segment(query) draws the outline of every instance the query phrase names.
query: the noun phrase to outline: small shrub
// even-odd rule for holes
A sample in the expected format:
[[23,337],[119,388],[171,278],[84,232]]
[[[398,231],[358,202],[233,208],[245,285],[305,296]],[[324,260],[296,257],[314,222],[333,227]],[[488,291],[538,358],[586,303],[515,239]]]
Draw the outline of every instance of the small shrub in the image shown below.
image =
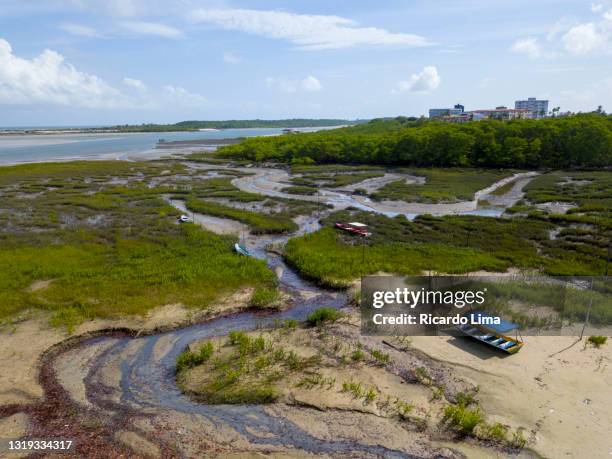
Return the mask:
[[484,416],[479,408],[471,409],[465,406],[457,405],[449,405],[445,407],[444,412],[443,421],[448,423],[449,426],[454,430],[463,435],[472,435],[477,425],[481,424],[484,420]]
[[285,364],[293,371],[301,369],[301,360],[300,358],[295,351],[291,350],[287,355],[285,359]]
[[377,395],[377,392],[372,388],[370,388],[365,394],[365,401],[364,399],[365,404],[369,404],[369,403],[373,402]]
[[237,345],[245,340],[248,340],[248,336],[244,332],[240,331],[233,331],[229,333],[229,340],[231,345]]
[[432,380],[426,368],[424,367],[417,367],[415,371],[415,375],[418,380],[422,383],[427,385],[431,384]]
[[364,352],[360,349],[356,349],[351,355],[351,359],[356,362],[358,361],[362,361],[365,357],[365,356]]
[[180,354],[177,358],[176,363],[176,368],[177,372],[200,365],[206,361],[208,361],[212,355],[214,351],[213,343],[209,341],[204,344],[197,352],[186,350]]
[[385,365],[389,363],[390,359],[390,358],[389,354],[388,354],[376,349],[372,349],[374,350],[370,350],[370,353],[380,364]]
[[607,336],[600,336],[594,335],[596,336],[590,336],[587,341],[587,342],[591,344],[595,347],[598,348],[607,343]]
[[299,381],[296,385],[296,387],[302,387],[310,389],[311,388],[317,386],[321,384],[323,380],[323,376],[319,373],[313,373],[315,374],[306,376]]
[[473,404],[477,404],[478,403],[474,396],[474,394],[470,393],[460,392],[456,394],[456,402],[458,405],[466,407]]
[[311,326],[320,326],[325,323],[334,322],[338,320],[341,316],[340,312],[335,309],[328,307],[324,307],[316,310],[311,313],[307,318],[307,323]]
[[342,392],[348,392],[352,394],[354,398],[359,398],[363,397],[364,393],[364,390],[361,384],[362,383],[358,383],[351,381],[347,381],[349,382],[344,382],[342,385]]
[[249,305],[251,307],[259,309],[263,309],[273,307],[278,303],[279,297],[279,293],[277,289],[267,288],[263,287],[255,290],[250,300]]
[[499,443],[504,443],[506,440],[506,436],[509,428],[498,422],[491,425],[485,425],[482,430],[482,434],[481,435],[484,439]]
[[401,400],[397,400],[398,413],[401,419],[407,419],[409,415],[414,408],[414,405],[411,404]]
[[511,445],[516,448],[521,449],[525,447],[527,442],[525,438],[523,433],[524,429],[522,428],[517,428],[517,429],[513,434]]

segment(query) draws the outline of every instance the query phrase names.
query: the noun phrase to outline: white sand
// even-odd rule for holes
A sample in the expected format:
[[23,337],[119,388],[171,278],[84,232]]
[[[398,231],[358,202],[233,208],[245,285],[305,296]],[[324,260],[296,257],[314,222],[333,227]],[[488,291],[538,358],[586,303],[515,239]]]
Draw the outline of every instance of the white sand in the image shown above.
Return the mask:
[[478,343],[447,337],[412,337],[414,347],[439,360],[449,363],[459,375],[480,385],[479,398],[485,411],[491,420],[497,420],[515,427],[522,426],[528,428],[524,435],[530,440],[529,447],[545,457],[590,458],[612,456],[612,374],[610,366],[612,359],[612,345],[608,344],[598,349],[591,347],[584,348],[584,341],[576,343],[576,337],[525,337],[525,346],[517,355],[505,356]]

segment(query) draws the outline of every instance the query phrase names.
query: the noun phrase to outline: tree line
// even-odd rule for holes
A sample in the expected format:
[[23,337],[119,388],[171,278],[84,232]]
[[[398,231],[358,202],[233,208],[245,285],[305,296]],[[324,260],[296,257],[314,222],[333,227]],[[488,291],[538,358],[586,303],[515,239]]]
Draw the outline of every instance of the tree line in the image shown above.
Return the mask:
[[299,164],[350,163],[422,167],[484,167],[507,168],[575,168],[608,167],[612,165],[612,116],[597,114],[580,114],[573,116],[535,120],[514,120],[510,121],[488,120],[458,124],[402,117],[391,119],[377,119],[361,125],[327,131],[270,137],[249,138],[239,144],[224,147],[218,151],[221,156],[256,161],[275,161]]
[[100,128],[101,130],[110,129],[125,132],[161,132],[184,131],[196,131],[200,129],[233,129],[256,128],[293,128],[316,127],[326,127],[347,125],[356,123],[352,121],[337,119],[298,119],[268,120],[254,119],[252,120],[219,120],[205,121],[195,120],[183,121],[172,124],[129,124]]

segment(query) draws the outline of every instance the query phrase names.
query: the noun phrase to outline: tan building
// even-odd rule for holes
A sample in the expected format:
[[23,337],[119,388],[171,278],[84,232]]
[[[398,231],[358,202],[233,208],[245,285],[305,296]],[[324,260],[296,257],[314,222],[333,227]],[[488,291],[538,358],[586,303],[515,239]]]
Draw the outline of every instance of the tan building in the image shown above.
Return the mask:
[[506,107],[498,107],[494,109],[473,110],[475,111],[466,112],[472,115],[472,120],[491,119],[505,120],[522,119],[528,119],[532,118],[532,112],[527,109],[510,109]]

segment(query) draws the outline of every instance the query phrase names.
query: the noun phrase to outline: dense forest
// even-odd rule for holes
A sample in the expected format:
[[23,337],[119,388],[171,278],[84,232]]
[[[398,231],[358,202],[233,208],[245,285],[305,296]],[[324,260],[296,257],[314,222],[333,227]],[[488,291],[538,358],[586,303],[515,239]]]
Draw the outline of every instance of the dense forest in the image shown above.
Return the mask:
[[457,167],[462,166],[508,168],[574,168],[607,167],[612,165],[612,116],[596,114],[581,114],[574,116],[536,120],[517,120],[509,121],[487,120],[458,124],[402,117],[391,119],[373,120],[365,124],[334,130],[283,136],[250,138],[239,144],[223,147],[219,152],[220,156],[257,161],[277,161],[295,164],[332,163],[373,164],[427,167]]
[[195,120],[178,122],[173,124],[151,124],[129,125],[120,125],[104,128],[109,129],[118,130],[122,132],[160,132],[183,131],[196,131],[200,129],[229,129],[252,128],[292,128],[315,127],[324,127],[354,124],[352,121],[337,119],[300,119],[268,120],[255,119],[253,120],[231,120],[209,121],[199,121]]

